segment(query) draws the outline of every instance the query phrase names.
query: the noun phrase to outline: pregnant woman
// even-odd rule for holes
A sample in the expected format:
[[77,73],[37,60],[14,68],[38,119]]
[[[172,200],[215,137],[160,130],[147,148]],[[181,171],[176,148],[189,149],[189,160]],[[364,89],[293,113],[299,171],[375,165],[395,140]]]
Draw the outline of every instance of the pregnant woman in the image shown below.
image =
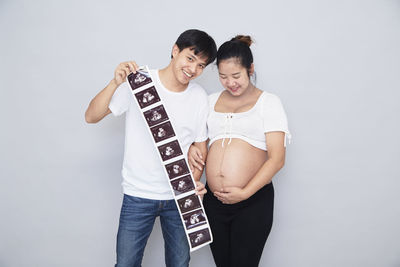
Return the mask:
[[[286,137],[290,138],[287,123],[286,115],[279,98],[272,94],[263,91],[255,87],[250,78],[254,73],[253,57],[250,48],[252,41],[249,36],[237,36],[231,40],[224,43],[217,52],[217,63],[220,81],[226,90],[210,95],[209,100],[210,107],[208,120],[209,140],[209,149],[206,166],[207,188],[208,192],[204,197],[204,205],[210,224],[214,238],[211,248],[215,263],[219,267],[250,266],[258,266],[264,246],[271,229],[273,218],[274,189],[271,181],[274,175],[284,166]],[[203,155],[193,145],[188,155],[191,165],[201,169]]]

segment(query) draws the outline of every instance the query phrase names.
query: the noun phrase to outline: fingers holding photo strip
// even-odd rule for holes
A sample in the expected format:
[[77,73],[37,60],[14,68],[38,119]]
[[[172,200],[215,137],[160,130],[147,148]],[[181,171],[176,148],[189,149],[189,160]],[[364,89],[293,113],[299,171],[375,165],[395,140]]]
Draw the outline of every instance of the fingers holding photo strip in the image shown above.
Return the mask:
[[115,70],[114,75],[114,79],[118,86],[124,82],[131,72],[132,73],[136,73],[136,72],[139,68],[136,63],[137,62],[131,61],[127,61],[119,64]]
[[132,89],[133,90],[137,89],[143,86],[152,82],[152,80],[149,73],[147,69],[139,68],[135,68],[132,72],[132,74],[128,75],[128,81]]

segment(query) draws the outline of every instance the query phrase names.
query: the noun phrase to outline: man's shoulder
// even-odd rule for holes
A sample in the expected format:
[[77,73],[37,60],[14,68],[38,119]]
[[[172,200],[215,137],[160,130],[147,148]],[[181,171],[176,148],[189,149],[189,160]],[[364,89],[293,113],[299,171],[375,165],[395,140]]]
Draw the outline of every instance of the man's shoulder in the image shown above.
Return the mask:
[[208,97],[208,95],[204,88],[200,85],[196,83],[192,82],[190,82],[188,86],[190,87],[188,88],[190,92],[198,97],[205,98],[207,99]]

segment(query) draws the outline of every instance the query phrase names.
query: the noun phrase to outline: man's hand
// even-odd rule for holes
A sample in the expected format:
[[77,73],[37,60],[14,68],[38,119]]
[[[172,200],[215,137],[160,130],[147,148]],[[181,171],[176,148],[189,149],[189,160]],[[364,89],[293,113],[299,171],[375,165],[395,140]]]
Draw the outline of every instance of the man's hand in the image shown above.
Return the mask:
[[139,68],[135,61],[126,61],[128,62],[123,62],[118,65],[114,73],[114,79],[113,79],[117,86],[121,85],[124,81],[125,83],[126,78],[131,72],[136,73],[136,72]]
[[137,64],[133,61],[128,61],[119,64],[116,69],[114,73],[114,77],[105,88],[96,95],[91,101],[85,113],[85,118],[86,122],[91,123],[96,123],[101,120],[106,116],[111,113],[109,106],[111,100],[114,93],[121,84],[125,81],[128,74],[132,72],[135,73],[138,69]]

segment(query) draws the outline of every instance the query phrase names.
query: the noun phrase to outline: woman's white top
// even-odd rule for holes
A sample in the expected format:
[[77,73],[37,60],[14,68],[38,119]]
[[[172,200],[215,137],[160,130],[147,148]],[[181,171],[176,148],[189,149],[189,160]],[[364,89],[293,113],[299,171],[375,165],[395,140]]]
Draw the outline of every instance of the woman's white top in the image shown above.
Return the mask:
[[222,92],[214,93],[209,96],[209,116],[207,122],[209,137],[210,141],[209,146],[216,140],[223,139],[222,146],[224,146],[225,140],[229,139],[228,144],[230,143],[232,138],[237,138],[245,141],[253,146],[266,151],[267,150],[265,133],[279,131],[285,133],[285,147],[286,145],[286,137],[290,143],[291,136],[288,128],[287,117],[279,97],[273,94],[264,91],[259,97],[255,105],[248,111],[237,113],[224,113],[215,111],[215,105]]

